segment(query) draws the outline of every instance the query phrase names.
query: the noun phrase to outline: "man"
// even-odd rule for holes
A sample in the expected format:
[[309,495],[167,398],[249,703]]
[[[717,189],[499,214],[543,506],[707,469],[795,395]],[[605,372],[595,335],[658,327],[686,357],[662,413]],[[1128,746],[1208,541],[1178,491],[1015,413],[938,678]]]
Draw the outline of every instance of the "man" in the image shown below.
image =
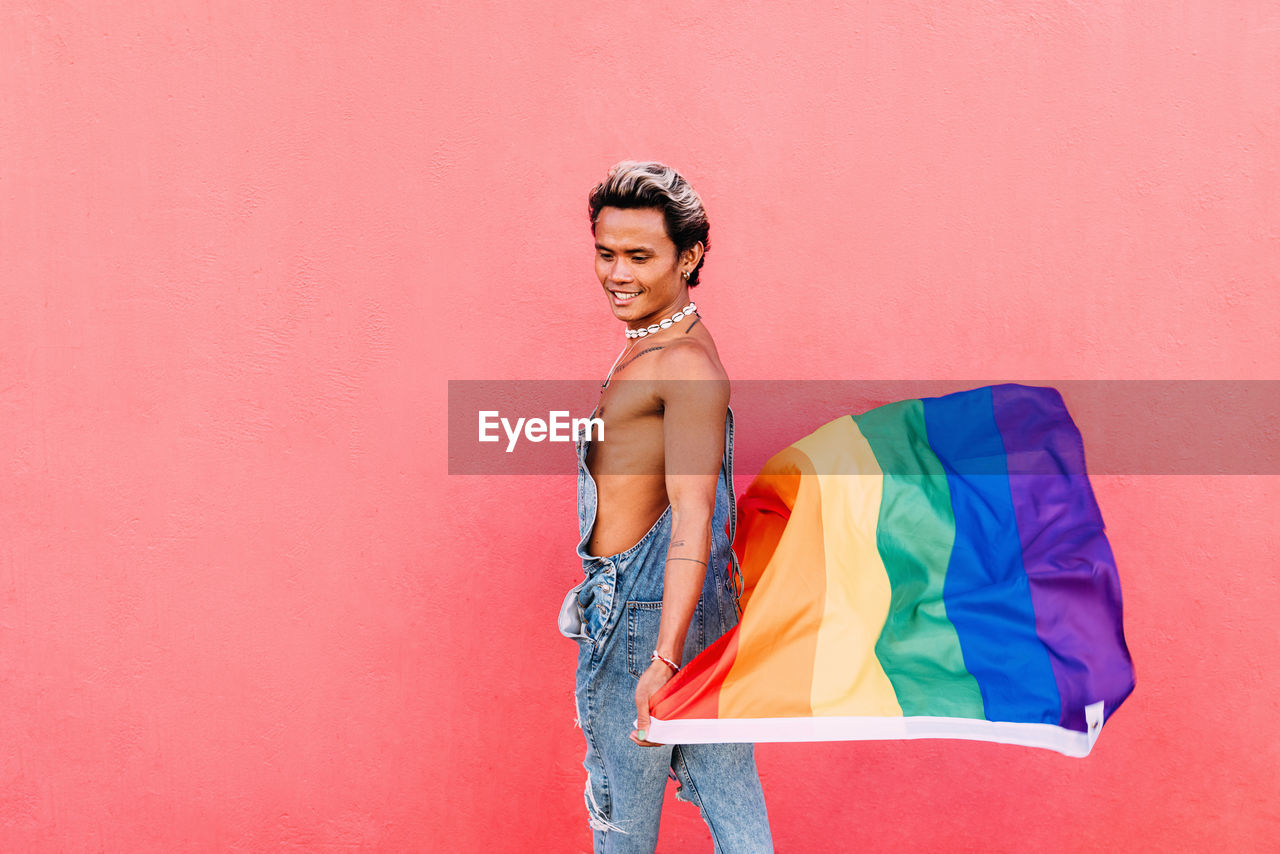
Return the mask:
[[709,244],[707,219],[700,198],[680,175],[664,164],[623,161],[589,195],[597,274],[614,316],[629,330],[626,343],[605,379],[595,415],[604,422],[604,438],[595,442],[579,441],[578,501],[584,580],[567,601],[561,629],[580,642],[575,694],[579,722],[587,741],[585,795],[596,853],[654,852],[667,774],[678,781],[677,797],[699,805],[719,853],[772,852],[770,831],[751,744],[658,745],[646,740],[649,698],[685,663],[737,622],[736,588],[729,569],[734,506],[732,479],[733,414],[729,407],[729,383],[709,330],[689,298]]

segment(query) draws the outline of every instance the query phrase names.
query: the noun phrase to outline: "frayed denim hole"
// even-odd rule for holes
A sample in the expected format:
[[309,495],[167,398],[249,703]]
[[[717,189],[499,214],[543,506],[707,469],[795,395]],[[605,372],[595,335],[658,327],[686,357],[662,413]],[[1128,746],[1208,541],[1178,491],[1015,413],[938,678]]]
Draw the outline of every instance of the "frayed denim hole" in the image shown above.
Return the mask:
[[[673,748],[673,767],[668,776],[676,781],[677,787],[674,795],[677,800],[697,806],[702,809],[700,799],[691,777],[679,746]],[[680,771],[676,773],[675,766],[679,767]],[[687,779],[688,785],[687,790],[685,783]]]
[[688,792],[684,792],[684,785],[680,786],[675,793],[675,798],[680,801],[693,804],[698,807],[699,812],[711,835],[715,851],[723,851],[723,844],[716,828],[709,819],[707,811],[702,803],[697,788],[679,745],[673,747],[673,767],[678,767],[678,775],[683,775],[683,780],[687,782]]
[[[602,809],[598,804],[593,791],[591,774],[588,772],[584,795],[584,802],[587,809],[589,826],[594,830],[598,830],[606,832],[612,832],[627,833],[622,828],[610,821],[607,815],[607,809]],[[602,795],[607,798],[607,792]]]

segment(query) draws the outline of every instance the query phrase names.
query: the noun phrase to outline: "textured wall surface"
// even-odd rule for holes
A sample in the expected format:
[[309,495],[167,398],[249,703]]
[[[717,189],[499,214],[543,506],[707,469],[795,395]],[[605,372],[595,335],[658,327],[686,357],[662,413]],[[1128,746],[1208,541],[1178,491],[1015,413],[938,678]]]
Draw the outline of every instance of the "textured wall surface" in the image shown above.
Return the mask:
[[[449,477],[444,429],[447,380],[602,377],[623,340],[593,277],[584,195],[610,164],[625,157],[666,159],[684,171],[708,203],[713,243],[696,297],[732,378],[1274,379],[1280,366],[1280,8],[1257,0],[889,3],[100,3],[0,1],[0,851],[588,851],[583,803],[582,734],[572,726],[573,646],[553,630],[558,600],[578,575],[571,452],[563,476]],[[758,753],[779,851],[1259,851],[1280,835],[1277,525],[1280,477],[1098,476],[1095,483],[1120,567],[1138,688],[1085,761],[1002,745],[940,742],[762,745]],[[696,809],[670,804],[661,851],[710,850]]]

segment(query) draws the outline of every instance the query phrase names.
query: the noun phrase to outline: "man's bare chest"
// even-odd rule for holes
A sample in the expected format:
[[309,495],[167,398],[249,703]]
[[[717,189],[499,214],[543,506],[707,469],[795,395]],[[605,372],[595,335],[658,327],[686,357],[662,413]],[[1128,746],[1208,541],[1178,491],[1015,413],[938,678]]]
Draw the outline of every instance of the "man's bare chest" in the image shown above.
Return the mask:
[[626,474],[649,474],[661,472],[664,460],[663,409],[660,402],[640,388],[638,382],[633,389],[616,382],[602,396],[594,415],[603,422],[603,440],[592,443],[587,452],[587,462],[597,473]]

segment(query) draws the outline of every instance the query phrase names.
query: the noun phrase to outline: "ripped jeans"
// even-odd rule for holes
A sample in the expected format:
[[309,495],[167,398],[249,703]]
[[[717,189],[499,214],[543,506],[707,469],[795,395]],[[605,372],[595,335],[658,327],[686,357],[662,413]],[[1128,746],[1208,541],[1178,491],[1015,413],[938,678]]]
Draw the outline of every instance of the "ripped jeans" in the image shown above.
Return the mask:
[[[577,718],[587,742],[585,798],[596,854],[652,853],[655,849],[667,777],[677,780],[677,799],[697,804],[710,831],[717,854],[754,854],[773,851],[767,815],[752,744],[700,744],[639,747],[628,738],[636,718],[635,693],[638,677],[648,668],[660,625],[665,561],[671,533],[670,506],[636,545],[616,555],[595,558],[586,552],[596,516],[596,485],[585,464],[585,443],[579,443],[579,516],[583,537],[578,549],[585,577],[577,589],[573,631],[563,631],[579,643],[575,693]],[[725,456],[717,489],[711,560],[686,639],[683,662],[688,662],[738,621],[731,543],[733,522],[732,464],[733,416],[731,409],[726,417]]]

